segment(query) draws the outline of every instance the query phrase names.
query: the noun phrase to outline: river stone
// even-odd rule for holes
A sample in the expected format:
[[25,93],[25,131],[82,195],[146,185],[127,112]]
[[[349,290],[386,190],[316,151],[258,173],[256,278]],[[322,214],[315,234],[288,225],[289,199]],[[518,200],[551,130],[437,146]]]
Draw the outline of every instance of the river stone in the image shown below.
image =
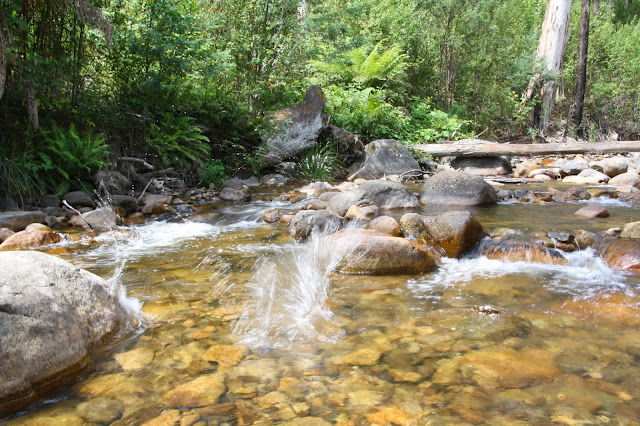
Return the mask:
[[135,197],[128,195],[111,195],[108,200],[109,200],[111,206],[124,209],[128,215],[138,210],[137,201]]
[[609,180],[608,184],[617,186],[621,186],[638,187],[640,184],[640,178],[639,174],[635,171],[630,171],[632,172],[627,172],[617,175]]
[[156,194],[146,194],[143,198],[142,202],[143,206],[141,212],[148,215],[154,215],[161,214],[167,212],[173,212],[173,208],[170,205],[172,201],[172,196],[168,195]]
[[422,219],[428,235],[428,243],[443,250],[448,257],[454,258],[458,258],[475,246],[481,240],[488,234],[477,220],[468,211],[451,211],[435,216],[427,216]]
[[77,209],[84,207],[95,208],[95,203],[92,196],[90,194],[83,191],[73,191],[65,194],[62,198],[62,200],[67,202],[68,204]]
[[0,252],[0,307],[0,334],[2,341],[0,348],[0,405],[7,403],[24,404],[49,387],[74,377],[73,372],[84,365],[89,350],[117,332],[127,319],[126,311],[118,302],[104,280],[57,257],[34,251],[15,252]]
[[283,216],[288,215],[293,215],[296,213],[294,210],[286,209],[273,209],[265,212],[262,217],[266,223],[274,223],[279,221]]
[[595,184],[606,183],[610,180],[609,176],[602,173],[593,169],[586,169],[575,176],[568,176],[563,179],[563,182],[568,183],[573,183],[589,185],[590,184]]
[[562,164],[560,169],[560,173],[562,177],[577,175],[583,171],[589,168],[589,164],[587,160],[581,157],[578,157],[573,160],[568,161]]
[[425,247],[413,241],[368,230],[342,230],[331,236],[332,240],[331,247],[335,256],[339,256],[335,270],[340,273],[351,274],[401,274],[422,273],[434,270],[436,266],[433,254]]
[[384,139],[371,142],[365,146],[365,160],[360,168],[347,179],[352,180],[357,178],[374,179],[391,175],[402,175],[413,170],[417,170],[421,175],[421,170],[420,166],[411,154],[405,145],[398,141],[393,139]]
[[305,97],[301,103],[276,111],[269,119],[273,135],[267,140],[265,145],[266,149],[263,159],[264,166],[272,166],[287,158],[292,157],[316,145],[316,141],[323,126],[322,111],[328,102],[320,86],[312,86],[307,89]]
[[118,225],[122,223],[121,217],[110,207],[102,207],[82,214],[82,226],[90,225],[93,230],[98,231],[113,229]]
[[15,232],[7,228],[0,228],[0,243],[4,242],[7,239],[12,235],[16,233]]
[[609,267],[616,270],[623,270],[631,272],[637,275],[640,275],[640,240],[626,240],[618,239],[606,243],[601,250],[602,256]]
[[420,205],[418,199],[414,194],[401,184],[384,180],[371,180],[360,184],[355,190],[337,195],[331,198],[329,202],[328,210],[342,216],[344,216],[352,205],[362,206],[369,205],[375,205],[382,209],[416,208]]
[[622,293],[601,293],[593,297],[585,299],[570,299],[564,302],[559,309],[563,314],[567,313],[585,318],[591,321],[613,325],[625,325],[631,327],[636,327],[640,326],[640,298],[636,295],[630,295]]
[[31,223],[44,223],[46,219],[46,214],[40,211],[14,211],[10,212],[0,212],[0,228],[7,228],[13,231],[20,231],[24,229]]
[[109,397],[98,397],[81,403],[76,407],[76,411],[85,421],[100,424],[108,424],[117,419],[124,413],[125,405],[120,400]]
[[40,208],[55,207],[60,207],[60,203],[61,203],[60,199],[54,194],[45,194],[40,197],[38,204]]
[[324,210],[328,207],[328,203],[327,201],[323,201],[316,199],[312,199],[314,200],[310,200],[303,205],[302,209],[305,210]]
[[518,178],[527,177],[531,171],[541,167],[530,161],[523,161],[518,164],[513,172],[513,177]]
[[124,371],[138,370],[147,367],[155,359],[155,354],[153,350],[148,348],[137,348],[129,351],[116,354],[114,357],[116,361]]
[[132,183],[124,175],[117,171],[102,170],[96,173],[95,180],[96,186],[102,194],[111,195],[126,195],[130,193],[132,189]]
[[606,158],[600,161],[594,162],[590,164],[591,168],[600,172],[610,177],[614,177],[626,172],[629,167],[629,159],[624,157],[617,156],[615,157]]
[[609,216],[609,212],[604,206],[599,203],[594,203],[586,204],[586,206],[581,208],[574,213],[574,215],[584,218],[603,218]]
[[451,167],[457,170],[461,170],[467,173],[480,176],[488,176],[505,175],[511,173],[513,169],[509,161],[506,157],[498,156],[472,157],[460,156],[454,158],[451,162]]
[[388,216],[380,216],[374,219],[373,219],[366,225],[366,229],[376,231],[396,237],[400,237],[402,234],[399,223],[392,217]]
[[512,236],[497,240],[489,241],[482,247],[481,254],[490,259],[495,259],[507,262],[527,262],[564,265],[568,262],[559,251],[545,247],[543,244],[537,243],[532,238],[516,236]]
[[54,232],[47,226],[48,230],[34,229],[20,231],[10,236],[0,244],[0,251],[7,251],[20,250],[39,247],[44,245],[57,243],[61,241],[60,235]]
[[221,396],[226,390],[225,382],[226,374],[219,372],[214,374],[201,376],[189,382],[177,386],[173,389],[163,394],[162,399],[163,403],[171,408],[186,408],[207,406],[216,404]]
[[295,214],[295,215],[289,224],[289,234],[297,239],[303,239],[308,237],[315,232],[322,232],[331,233],[340,229],[344,223],[344,219],[341,217],[335,214],[325,210],[303,210]]
[[640,239],[640,221],[636,222],[634,222],[628,223],[624,225],[623,230],[620,236],[621,238],[630,239]]
[[478,205],[497,202],[497,195],[495,189],[481,178],[464,172],[452,170],[447,170],[438,173],[427,180],[422,187],[420,194],[420,203],[425,204],[446,205],[450,206],[463,205]]
[[[335,187],[327,182],[314,182],[306,185],[299,189],[298,188],[298,192],[305,194],[309,196],[319,196],[324,193],[331,191],[335,191]],[[323,201],[328,201],[327,199]]]
[[238,202],[247,201],[251,199],[251,195],[249,191],[249,188],[243,185],[241,189],[237,189],[230,187],[224,187],[221,191],[219,196],[223,201]]

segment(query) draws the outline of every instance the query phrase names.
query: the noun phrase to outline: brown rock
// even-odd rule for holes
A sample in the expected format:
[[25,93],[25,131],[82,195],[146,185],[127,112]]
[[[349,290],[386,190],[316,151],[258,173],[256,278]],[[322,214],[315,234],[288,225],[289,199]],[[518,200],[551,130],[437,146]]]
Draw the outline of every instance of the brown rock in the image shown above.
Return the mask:
[[305,205],[301,208],[304,210],[324,210],[326,209],[328,205],[328,201],[323,201],[316,199],[315,200],[311,200],[304,204]]
[[475,246],[487,234],[480,223],[467,211],[450,211],[437,216],[428,216],[422,219],[428,233],[429,239],[428,243],[442,249],[448,257],[457,258]]
[[575,241],[579,249],[583,250],[594,245],[595,241],[595,235],[591,232],[584,230],[577,230],[575,237]]
[[263,214],[263,220],[268,223],[272,223],[277,222],[285,215],[294,215],[296,211],[288,209],[273,209],[268,211]]
[[395,406],[387,406],[385,407],[381,407],[374,412],[366,415],[367,419],[373,424],[384,425],[388,424],[397,425],[406,425],[411,418],[412,417],[401,409]]
[[559,309],[560,312],[579,316],[599,324],[620,325],[624,325],[632,327],[636,327],[640,326],[640,297],[637,295],[629,295],[621,293],[614,293],[612,294],[600,294],[591,298],[579,300],[570,299],[563,304]]
[[16,233],[15,232],[7,228],[0,228],[0,243],[4,242],[4,241],[12,235]]
[[489,242],[482,250],[482,254],[486,256],[490,259],[496,259],[508,262],[527,262],[564,265],[568,262],[559,251],[545,247],[543,244],[537,243],[531,238],[523,237],[508,237],[501,240]]
[[377,231],[384,234],[388,234],[395,237],[398,237],[402,235],[402,232],[398,223],[395,219],[389,216],[381,216],[372,220],[367,224],[366,229],[371,230]]
[[164,393],[162,397],[163,403],[172,408],[193,407],[199,407],[216,404],[221,395],[227,390],[224,383],[225,379],[225,374],[221,373],[214,374],[201,376],[187,383],[180,385],[169,391]]
[[16,233],[7,238],[0,246],[0,250],[9,251],[37,247],[44,245],[58,243],[61,239],[60,235],[52,231],[30,230],[25,230]]
[[640,221],[636,222],[627,223],[624,227],[623,230],[620,236],[621,238],[632,239],[640,239]]
[[516,178],[527,177],[532,170],[540,169],[539,168],[539,166],[529,161],[523,161],[517,165],[513,173],[513,177]]
[[334,254],[340,257],[335,268],[336,272],[351,274],[369,274],[420,273],[432,271],[436,267],[433,255],[427,248],[413,241],[366,230],[342,230],[330,237],[334,240],[331,245]]
[[618,239],[607,243],[602,251],[602,256],[609,267],[613,269],[630,271],[640,276],[640,240],[624,240]]
[[172,201],[172,197],[168,195],[152,194],[148,194],[144,196],[143,201],[142,213],[149,215],[161,214],[167,212],[173,212],[174,210],[170,205]]
[[206,352],[203,358],[207,361],[217,362],[220,369],[228,368],[238,364],[243,358],[247,351],[246,347],[235,345],[215,345]]
[[577,216],[585,218],[601,218],[609,216],[609,212],[605,207],[598,203],[591,203],[584,207],[583,207],[574,213]]
[[76,407],[76,411],[85,421],[94,423],[107,424],[120,417],[124,411],[125,405],[120,400],[109,397],[98,397],[81,403]]

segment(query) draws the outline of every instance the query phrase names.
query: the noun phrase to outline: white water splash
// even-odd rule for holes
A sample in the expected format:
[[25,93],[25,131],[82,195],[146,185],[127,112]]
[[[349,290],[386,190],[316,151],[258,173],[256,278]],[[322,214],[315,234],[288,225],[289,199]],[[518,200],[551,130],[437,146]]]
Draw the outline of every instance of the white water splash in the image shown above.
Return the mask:
[[287,246],[275,256],[264,256],[255,264],[253,276],[245,295],[245,310],[234,326],[234,333],[240,337],[241,343],[253,348],[287,348],[298,343],[323,341],[328,342],[336,342],[342,334],[338,320],[327,306],[327,301],[330,289],[329,275],[335,267],[336,259],[335,252],[330,245],[332,241],[323,234],[314,234],[309,240],[303,243],[295,242]]
[[588,298],[602,292],[619,291],[629,290],[634,284],[629,273],[611,270],[594,250],[590,249],[565,254],[568,264],[564,266],[538,263],[520,262],[506,262],[490,259],[484,256],[468,259],[459,259],[443,258],[441,266],[435,274],[416,279],[410,280],[409,287],[419,298],[441,289],[463,284],[479,278],[488,278],[505,277],[511,275],[526,274],[539,279],[543,287],[555,292],[568,294],[581,298]]

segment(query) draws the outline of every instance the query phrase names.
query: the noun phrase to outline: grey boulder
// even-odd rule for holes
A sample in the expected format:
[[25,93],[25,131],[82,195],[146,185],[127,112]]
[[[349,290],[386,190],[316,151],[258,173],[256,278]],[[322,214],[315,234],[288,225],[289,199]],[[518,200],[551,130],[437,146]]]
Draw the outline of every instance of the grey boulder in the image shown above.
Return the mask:
[[497,201],[497,194],[494,188],[479,177],[461,171],[449,170],[437,173],[426,181],[423,186],[420,193],[420,202],[423,204],[429,204],[451,206],[470,206],[494,203]]
[[357,178],[372,179],[380,178],[384,176],[409,174],[412,170],[416,174],[421,175],[421,167],[408,150],[406,146],[396,140],[390,139],[375,140],[364,147],[365,157],[363,165],[347,179],[352,180]]

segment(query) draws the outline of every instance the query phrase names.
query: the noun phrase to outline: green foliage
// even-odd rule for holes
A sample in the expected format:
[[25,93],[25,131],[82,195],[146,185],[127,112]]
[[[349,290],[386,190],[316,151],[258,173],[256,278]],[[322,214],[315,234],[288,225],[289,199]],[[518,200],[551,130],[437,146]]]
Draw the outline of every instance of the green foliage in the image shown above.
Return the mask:
[[95,173],[107,164],[106,160],[109,154],[108,147],[105,143],[106,139],[104,134],[94,134],[90,132],[78,132],[72,123],[67,131],[59,127],[54,123],[50,130],[42,129],[42,133],[44,137],[42,149],[38,150],[37,155],[39,160],[38,168],[43,181],[58,194],[64,193],[73,188],[87,190],[92,187]]
[[433,109],[429,101],[417,101],[411,105],[410,109],[411,113],[411,119],[409,125],[409,132],[407,139],[409,143],[427,143],[442,140],[458,140],[468,138],[472,136],[468,129],[472,122],[468,120],[461,119],[456,116],[437,109]]
[[227,168],[221,160],[212,160],[203,163],[199,169],[199,177],[202,184],[207,186],[211,184],[218,184],[224,182],[228,177]]
[[380,52],[382,42],[378,42],[368,53],[363,48],[356,48],[347,53],[342,60],[337,61],[328,59],[311,61],[311,63],[321,75],[320,80],[326,83],[347,85],[352,84],[360,88],[382,88],[391,80],[401,80],[408,65],[407,60],[408,56],[402,52],[401,46],[394,44],[388,49]]
[[334,149],[329,145],[326,145],[313,148],[302,154],[299,160],[300,171],[303,176],[308,179],[319,180],[328,180],[334,177],[339,168],[339,163],[338,156]]
[[184,116],[175,116],[171,114],[166,114],[158,123],[150,125],[150,133],[146,140],[147,147],[163,167],[175,167],[179,170],[190,170],[193,163],[197,164],[201,163],[211,150],[208,137],[202,134],[202,129],[194,125],[195,118]]

